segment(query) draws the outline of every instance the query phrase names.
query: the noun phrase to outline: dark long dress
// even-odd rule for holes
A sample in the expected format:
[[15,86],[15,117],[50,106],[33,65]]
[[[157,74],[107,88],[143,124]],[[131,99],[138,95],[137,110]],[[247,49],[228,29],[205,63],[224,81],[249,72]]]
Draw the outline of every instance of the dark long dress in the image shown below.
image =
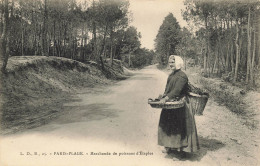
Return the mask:
[[[194,152],[198,150],[199,146],[197,133],[194,115],[190,106],[190,104],[187,97],[185,107],[171,110],[167,109],[162,109],[159,123],[158,134],[158,144],[162,146],[182,150],[188,152]],[[180,70],[171,73],[168,78],[164,94],[165,97],[167,95],[170,99],[176,97],[185,97],[187,93],[188,85],[188,79],[185,73]]]

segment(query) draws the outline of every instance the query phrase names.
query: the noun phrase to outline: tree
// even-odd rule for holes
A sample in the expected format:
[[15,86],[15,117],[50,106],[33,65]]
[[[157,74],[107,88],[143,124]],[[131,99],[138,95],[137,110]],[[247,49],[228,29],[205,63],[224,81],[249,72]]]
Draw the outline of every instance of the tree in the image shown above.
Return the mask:
[[[233,9],[235,10],[233,14],[234,14],[235,18],[236,28],[236,36],[235,40],[236,50],[236,57],[235,70],[233,82],[236,82],[237,81],[238,73],[238,69],[240,62],[240,57],[241,55],[240,56],[241,47],[240,49],[241,44],[239,42],[240,33],[239,35],[240,27],[241,27],[243,22],[242,23],[242,19],[245,15],[245,4],[240,4],[242,3],[238,2],[233,5]],[[239,26],[239,22],[240,20],[240,24]],[[242,39],[241,40],[242,42]]]
[[206,52],[204,54],[204,61],[203,66],[205,73],[207,70],[209,54],[209,18],[211,15],[213,11],[214,7],[212,4],[212,1],[202,0],[195,1],[191,0],[186,0],[185,3],[187,6],[186,10],[183,14],[184,19],[188,21],[192,20],[196,22],[198,24],[199,20],[200,21],[204,22],[205,34],[206,32],[205,39],[205,44],[206,44],[205,48]]
[[[4,21],[3,22],[4,11],[1,7],[0,18],[1,36],[9,36],[8,39],[12,45],[10,45],[10,52],[11,56],[35,55],[56,56],[69,58],[83,61],[88,60],[93,60],[99,63],[103,70],[104,69],[103,58],[105,56],[110,56],[112,62],[115,57],[120,59],[123,51],[126,47],[128,39],[124,37],[133,37],[125,35],[128,27],[129,17],[129,4],[128,0],[95,0],[91,1],[63,0],[12,0],[12,3],[9,3],[10,8],[8,12],[12,12],[9,15],[9,28],[6,28],[4,32],[10,31],[7,33],[9,34],[3,33]],[[129,47],[130,51],[134,51],[140,47],[140,41],[138,41],[134,47],[134,48]],[[140,35],[136,32],[137,36],[136,40],[139,40]],[[0,1],[4,2],[5,0]]]
[[193,36],[188,29],[184,27],[181,31],[181,40],[179,44],[177,45],[176,49],[176,53],[181,56],[183,57],[185,65],[184,64],[186,70],[186,59],[189,58],[196,59],[198,58],[196,53],[197,45],[196,41],[195,41]]
[[205,49],[204,58],[204,66],[203,64],[204,71],[207,71],[207,76],[214,74],[228,78],[227,80],[234,82],[243,81],[246,83],[254,82],[254,72],[259,64],[256,60],[259,58],[257,42],[258,38],[254,39],[254,31],[256,31],[258,25],[256,19],[260,9],[259,5],[260,5],[259,1],[251,0],[252,1],[238,0],[227,1],[223,0],[219,1],[209,0],[185,0],[186,9],[183,12],[184,19],[195,22],[195,25],[199,31],[197,31],[197,39],[200,40],[205,39],[201,46],[201,50]]
[[132,65],[131,60],[131,56],[136,50],[140,48],[141,44],[140,42],[141,34],[137,32],[137,29],[135,27],[131,26],[125,31],[122,43],[123,47],[122,48],[122,53],[124,54],[128,54],[128,66],[130,67]]
[[1,71],[4,72],[6,71],[7,61],[8,63],[9,51],[9,42],[8,44],[9,38],[8,30],[9,28],[9,15],[8,4],[8,0],[4,0],[4,11],[3,24],[3,28],[0,40],[0,48],[1,60],[2,68],[1,66]]
[[47,56],[49,55],[47,49],[48,49],[47,46],[47,25],[46,23],[48,18],[47,17],[47,0],[44,0],[43,19],[42,34],[42,45],[41,49],[42,48],[41,52],[42,56]]
[[[110,36],[109,40],[111,45],[110,50],[111,54],[110,54],[112,63],[113,55],[114,57],[113,50],[114,36],[117,30],[123,29],[127,27],[128,20],[128,16],[127,16],[129,4],[126,0],[121,1],[117,0],[100,0],[97,2],[93,1],[93,5],[89,8],[87,10],[89,21],[89,23],[93,30],[93,44],[94,42],[93,48],[95,56],[101,64],[102,67],[103,65],[103,58],[102,56],[106,53],[104,53],[107,43],[108,36]],[[97,35],[102,36],[103,40],[99,43],[97,43]],[[101,48],[98,51],[97,48]]]
[[100,31],[103,31],[104,35],[103,43],[101,47],[100,56],[102,58],[101,56],[103,53],[106,42],[106,36],[109,32],[110,36],[110,51],[111,65],[113,65],[113,60],[114,56],[113,52],[114,44],[114,36],[116,31],[122,29],[126,28],[128,24],[128,20],[127,16],[129,4],[128,1],[108,0],[110,1],[104,0],[100,0],[99,8],[98,12],[100,13],[99,25]]
[[180,34],[181,30],[179,24],[176,19],[173,15],[174,14],[170,13],[165,18],[159,30],[155,40],[155,49],[158,54],[159,54],[160,60],[159,62],[163,65],[166,65],[169,55],[174,54],[175,52],[176,47],[179,43],[181,38]]

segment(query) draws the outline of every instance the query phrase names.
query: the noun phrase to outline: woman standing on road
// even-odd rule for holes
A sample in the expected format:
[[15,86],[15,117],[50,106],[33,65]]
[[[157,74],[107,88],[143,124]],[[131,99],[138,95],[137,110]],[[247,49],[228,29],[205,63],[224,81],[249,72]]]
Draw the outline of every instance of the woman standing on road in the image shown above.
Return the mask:
[[[190,104],[186,98],[185,106],[181,108],[173,109],[162,109],[160,117],[158,132],[158,144],[165,147],[165,152],[169,153],[173,152],[177,153],[181,155],[180,157],[184,157],[185,152],[196,152],[199,148],[198,138],[194,116],[191,109]],[[166,86],[165,91],[160,101],[161,103],[165,103],[167,100],[179,97],[179,98],[187,96],[188,86],[188,78],[184,72],[180,69],[183,67],[183,61],[181,57],[172,54],[169,58],[168,64],[172,71],[172,72],[168,77]]]

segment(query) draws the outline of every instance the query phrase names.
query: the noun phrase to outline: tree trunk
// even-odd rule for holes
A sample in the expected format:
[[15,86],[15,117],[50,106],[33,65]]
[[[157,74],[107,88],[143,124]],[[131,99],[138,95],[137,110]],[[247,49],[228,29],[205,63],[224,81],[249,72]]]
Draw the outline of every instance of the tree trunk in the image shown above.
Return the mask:
[[231,55],[230,59],[231,69],[232,73],[235,73],[235,69],[234,58],[234,54],[233,50],[234,44],[232,40],[232,42],[230,52],[230,57]]
[[229,50],[230,45],[228,41],[227,46],[226,58],[225,63],[225,72],[228,72],[229,70],[229,58],[230,60],[229,54],[230,56],[229,52],[230,48]]
[[64,37],[63,35],[63,39],[62,43],[63,41],[62,45],[63,44],[61,48],[63,55],[63,57],[68,57],[66,56],[67,52],[67,42],[66,44],[67,30],[68,26],[66,22],[64,21],[63,25],[64,29],[64,34],[63,32]]
[[251,64],[251,68],[250,79],[250,84],[253,85],[254,83],[254,68],[255,60],[256,46],[256,33],[254,30],[253,43],[253,52]]
[[9,51],[8,40],[9,42],[8,36],[9,38],[8,33],[8,28],[9,30],[8,25],[9,22],[8,17],[9,14],[8,9],[8,0],[4,0],[4,9],[3,26],[3,30],[0,40],[0,46],[1,62],[1,66],[2,64],[1,70],[3,73],[6,72],[6,68],[8,60],[9,55]]
[[[226,62],[225,64],[226,68],[226,72],[229,72],[230,71],[231,57],[231,53],[233,52],[230,52],[231,48],[232,42],[231,43],[229,38],[226,39],[228,40],[227,47]],[[231,33],[229,29],[229,20],[228,19],[226,20],[227,32]]]
[[[62,25],[61,26],[62,22],[60,22],[59,25],[59,33],[58,38],[59,36],[57,44],[57,52],[59,57],[63,56],[62,55],[61,53],[62,39],[62,27],[61,29]],[[60,19],[60,16],[59,17]]]
[[37,24],[35,20],[34,15],[35,11],[33,9],[32,14],[32,22],[34,30],[33,39],[33,47],[34,55],[37,55],[36,49],[37,45]]
[[129,53],[128,59],[129,58],[128,62],[128,66],[131,67],[131,54]]
[[[113,46],[112,53],[112,60],[114,60],[116,51],[116,46]],[[112,61],[111,67],[113,67],[113,62],[115,61]]]
[[[4,10],[0,10],[0,34],[4,33],[3,32],[3,28],[4,18],[3,19],[4,15]],[[1,6],[4,6],[4,0],[1,0],[0,3]]]
[[247,62],[247,66],[246,79],[246,83],[249,83],[250,74],[251,66],[251,32],[250,27],[251,29],[250,24],[250,6],[249,8],[248,21],[247,34],[248,42],[248,46],[247,51],[248,49]]
[[[222,56],[221,56],[221,52],[219,51],[219,46],[217,46],[217,53],[216,56],[217,56],[217,74],[219,74],[220,73],[220,58],[221,58],[221,62],[222,62]],[[221,57],[220,56],[221,56]]]
[[[93,53],[92,58],[96,60],[97,61],[98,61],[97,50],[97,38],[96,34],[97,36],[96,31],[96,22],[94,18],[93,20],[93,43],[94,41],[93,49]],[[96,9],[95,6],[95,1],[93,0],[93,5],[94,11]]]
[[110,52],[111,66],[113,66],[113,31],[111,27],[110,38],[110,44],[111,42]]
[[238,25],[239,27],[238,23],[238,19],[236,19],[236,37],[235,41],[236,47],[236,59],[235,68],[235,72],[233,82],[236,82],[237,80],[238,73],[239,59],[240,54],[239,56],[240,53],[239,44],[238,38],[239,40],[239,29]]
[[93,53],[93,59],[96,59],[97,61],[97,44],[96,31],[96,24],[94,20],[93,25],[93,36],[94,40],[93,38],[94,42],[93,40],[94,43],[93,50],[94,48]]
[[52,51],[52,55],[55,56],[55,46],[56,42],[55,44],[56,37],[55,34],[56,36],[55,32],[56,28],[55,30],[56,26],[55,28],[56,24],[56,22],[54,19],[53,26],[53,34],[52,38],[53,36],[53,42],[52,40],[53,44],[52,48],[53,46]]
[[[225,60],[226,56],[225,58],[224,50],[222,48],[221,50],[221,46],[219,49],[221,55],[220,59],[221,65],[221,67],[219,63],[219,71],[222,72],[227,70],[225,66],[225,62],[226,64]],[[221,70],[222,69],[224,70]]]
[[111,66],[113,66],[113,44],[111,42],[110,50],[110,54]]
[[85,27],[84,29],[85,25],[84,27],[85,24],[83,24],[82,31],[81,36],[82,34],[81,39],[80,53],[82,62],[86,61],[85,60],[84,49],[83,47],[84,41],[83,35],[84,37],[84,31]]
[[258,59],[258,68],[257,72],[260,73],[260,54],[259,56],[260,52],[260,36],[259,38],[260,27],[259,22],[260,24],[260,17],[258,14],[255,20],[256,20],[255,28],[256,26],[255,30],[256,36],[257,34],[256,43],[257,43],[256,50],[257,54],[256,55]]
[[107,43],[105,43],[104,48],[104,57],[106,60],[107,56]]
[[209,48],[208,41],[209,43],[208,30],[208,24],[207,17],[205,17],[205,21],[206,35],[206,51],[204,55],[204,62],[203,69],[204,67],[204,72],[208,74],[207,71],[207,61]]
[[99,54],[99,58],[103,72],[105,70],[104,65],[103,59],[102,56],[104,49],[104,47],[106,43],[106,38],[108,29],[108,25],[106,25],[105,28],[104,37],[103,35],[103,40],[100,53]]
[[69,52],[71,59],[74,59],[74,40],[73,33],[72,24],[70,21],[69,28],[67,29],[71,29],[70,32],[71,30],[70,34],[69,43]]
[[51,37],[52,37],[49,33],[48,31],[47,36],[47,56],[51,55],[50,54],[51,49],[50,51],[51,48]]
[[42,30],[42,26],[43,25],[39,24],[39,31],[38,35],[39,33],[38,37],[39,41],[38,39],[37,50],[37,54],[42,55],[41,53],[42,49],[41,50],[42,44],[42,32],[41,34]]
[[217,64],[218,58],[219,57],[215,56],[214,64],[212,68],[211,73],[215,73],[216,68]]
[[[21,41],[21,55],[24,56],[24,27],[23,22],[22,22],[21,27],[22,34],[20,35],[22,35],[21,38],[22,38]],[[20,20],[22,21],[23,21],[24,20]]]
[[42,41],[41,52],[42,56],[48,56],[48,52],[47,41],[47,22],[46,24],[47,20],[47,0],[44,0],[44,7],[43,20],[42,35]]
[[186,65],[187,67],[186,63],[187,59],[186,61],[186,54],[184,52],[184,70],[186,70]]
[[13,18],[14,16],[14,0],[12,0],[11,4],[10,13],[10,17]]

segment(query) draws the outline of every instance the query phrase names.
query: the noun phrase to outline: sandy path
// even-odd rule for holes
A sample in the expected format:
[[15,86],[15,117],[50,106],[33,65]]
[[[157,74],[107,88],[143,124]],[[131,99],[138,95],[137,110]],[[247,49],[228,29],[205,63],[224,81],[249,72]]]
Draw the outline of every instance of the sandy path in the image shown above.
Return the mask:
[[[167,77],[167,75],[152,66],[137,72],[135,76],[120,82],[111,87],[104,87],[94,91],[78,94],[72,102],[66,103],[64,113],[56,120],[44,126],[29,130],[25,132],[12,135],[1,136],[0,148],[0,165],[13,165],[17,166],[42,165],[63,165],[95,165],[121,165],[164,165],[162,166],[172,165],[257,165],[259,161],[257,160],[258,138],[257,131],[252,131],[240,123],[240,119],[229,111],[224,107],[217,104],[210,98],[203,116],[196,116],[197,127],[200,140],[201,150],[183,161],[173,161],[172,156],[161,153],[162,147],[157,146],[157,129],[160,111],[152,108],[146,103],[149,97],[154,98],[163,92]],[[81,155],[72,155],[76,153]]]

